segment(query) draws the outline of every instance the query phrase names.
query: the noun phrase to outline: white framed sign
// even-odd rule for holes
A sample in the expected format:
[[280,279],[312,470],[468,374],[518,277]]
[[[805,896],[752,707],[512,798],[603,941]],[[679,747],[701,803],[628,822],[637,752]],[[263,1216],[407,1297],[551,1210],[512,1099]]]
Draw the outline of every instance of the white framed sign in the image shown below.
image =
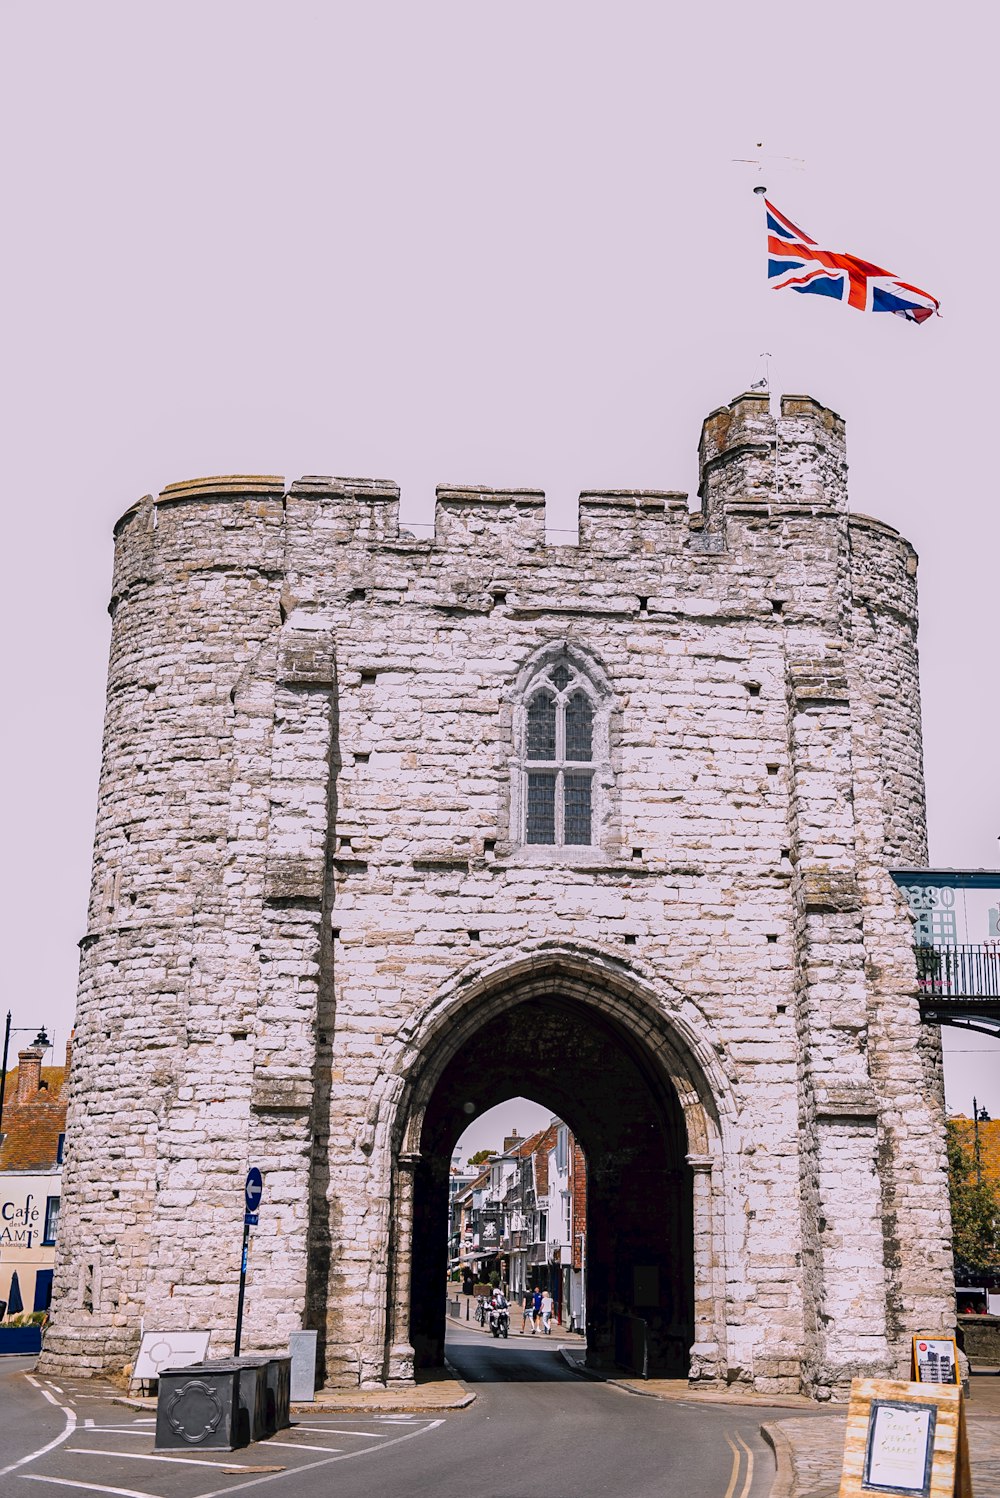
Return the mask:
[[955,1383],[959,1381],[957,1362],[957,1346],[953,1338],[919,1336],[913,1338],[913,1370],[915,1381],[921,1383]]
[[861,1487],[864,1492],[905,1495],[909,1498],[929,1498],[937,1407],[932,1403],[875,1398],[871,1401],[868,1420],[868,1431]]
[[132,1376],[132,1381],[142,1381],[158,1378],[161,1372],[168,1369],[184,1367],[189,1364],[203,1361],[207,1356],[210,1338],[210,1331],[146,1331],[143,1335]]

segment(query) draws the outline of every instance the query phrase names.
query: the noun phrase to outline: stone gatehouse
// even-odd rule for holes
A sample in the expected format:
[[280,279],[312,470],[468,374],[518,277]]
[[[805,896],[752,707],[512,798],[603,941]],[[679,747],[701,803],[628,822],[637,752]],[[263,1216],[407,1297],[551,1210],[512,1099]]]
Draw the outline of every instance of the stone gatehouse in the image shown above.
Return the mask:
[[440,487],[432,538],[400,530],[395,486],[359,479],[226,477],[175,484],[133,506],[117,524],[110,671],[91,898],[82,959],[55,1301],[44,1361],[50,1369],[94,1370],[130,1362],[145,1328],[210,1328],[217,1353],[232,1347],[246,1166],[262,1168],[266,1189],[253,1245],[244,1347],[273,1348],[302,1325],[318,1327],[327,1379],[339,1385],[407,1381],[443,1347],[448,1161],[469,1119],[512,1094],[528,1094],[567,1121],[588,1156],[588,1340],[594,1362],[610,1359],[615,1315],[634,1311],[650,1324],[651,1370],[828,1396],[854,1374],[904,1370],[912,1334],[953,1324],[939,1039],[919,1024],[910,922],[888,868],[926,863],[916,643],[916,554],[891,527],[848,512],[843,421],[811,398],[744,395],[707,417],[700,441],[701,511],[673,492],[582,493],[578,545],[547,545],[540,492]]

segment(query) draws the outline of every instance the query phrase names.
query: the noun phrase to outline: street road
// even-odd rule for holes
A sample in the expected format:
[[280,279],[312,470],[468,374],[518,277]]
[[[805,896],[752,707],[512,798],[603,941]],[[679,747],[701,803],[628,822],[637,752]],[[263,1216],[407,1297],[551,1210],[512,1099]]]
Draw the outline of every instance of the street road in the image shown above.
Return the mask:
[[154,1453],[152,1415],[113,1404],[107,1386],[30,1376],[22,1359],[0,1362],[0,1498],[40,1498],[44,1494],[116,1495],[120,1498],[216,1498],[257,1488],[261,1498],[471,1498],[739,1498],[766,1498],[773,1478],[773,1458],[759,1436],[759,1423],[773,1412],[758,1408],[709,1406],[636,1396],[577,1375],[561,1357],[557,1338],[518,1337],[499,1343],[475,1330],[459,1328],[449,1333],[448,1359],[478,1396],[471,1408],[434,1415],[341,1415],[323,1412],[297,1417],[293,1429],[231,1455],[192,1451],[174,1455]]

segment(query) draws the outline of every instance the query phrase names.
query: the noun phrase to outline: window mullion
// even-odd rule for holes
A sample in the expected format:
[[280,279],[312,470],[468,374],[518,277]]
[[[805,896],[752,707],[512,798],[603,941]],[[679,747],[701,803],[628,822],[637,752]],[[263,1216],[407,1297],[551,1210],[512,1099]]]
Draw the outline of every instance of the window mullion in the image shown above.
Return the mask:
[[556,771],[555,802],[555,846],[564,846],[564,772],[561,766]]

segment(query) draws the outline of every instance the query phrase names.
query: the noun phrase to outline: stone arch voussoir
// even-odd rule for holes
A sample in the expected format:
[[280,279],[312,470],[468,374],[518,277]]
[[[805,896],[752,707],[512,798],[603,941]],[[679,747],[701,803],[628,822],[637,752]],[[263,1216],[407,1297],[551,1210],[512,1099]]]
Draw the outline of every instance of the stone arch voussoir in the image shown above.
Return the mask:
[[736,1126],[737,1110],[730,1083],[709,1036],[709,1026],[695,1006],[644,963],[624,960],[616,950],[592,944],[545,940],[524,947],[513,961],[506,953],[467,969],[444,986],[400,1031],[401,1049],[371,1109],[382,1138],[386,1103],[397,1116],[389,1130],[395,1150],[406,1153],[418,1150],[423,1113],[441,1072],[476,1030],[490,1018],[524,999],[558,990],[563,995],[593,1006],[615,1021],[658,1062],[675,1087],[687,1125],[689,1152],[721,1160],[729,1151],[727,1137]]

